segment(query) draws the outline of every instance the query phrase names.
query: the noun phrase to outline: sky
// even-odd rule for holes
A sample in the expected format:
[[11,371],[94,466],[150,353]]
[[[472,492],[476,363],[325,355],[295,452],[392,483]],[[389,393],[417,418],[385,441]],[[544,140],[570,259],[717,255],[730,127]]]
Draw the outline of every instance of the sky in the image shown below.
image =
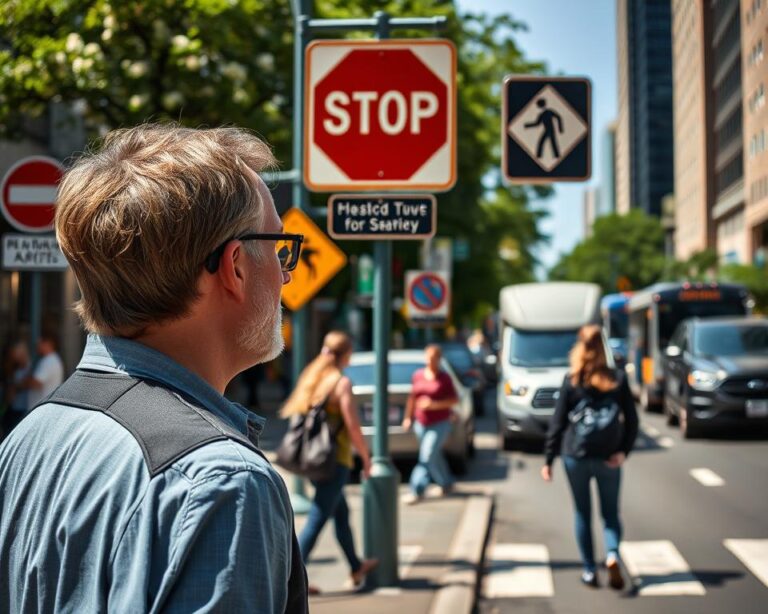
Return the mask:
[[597,186],[601,179],[602,136],[605,128],[617,116],[617,65],[615,0],[456,0],[461,12],[507,13],[528,25],[528,31],[515,33],[515,40],[528,59],[546,61],[549,74],[590,77],[592,85],[592,178],[589,182],[569,184],[565,183],[554,184],[555,193],[541,206],[552,214],[541,226],[541,230],[551,237],[551,243],[540,250],[538,255],[545,268],[549,268],[557,262],[560,253],[569,251],[583,236],[583,196],[586,186]]

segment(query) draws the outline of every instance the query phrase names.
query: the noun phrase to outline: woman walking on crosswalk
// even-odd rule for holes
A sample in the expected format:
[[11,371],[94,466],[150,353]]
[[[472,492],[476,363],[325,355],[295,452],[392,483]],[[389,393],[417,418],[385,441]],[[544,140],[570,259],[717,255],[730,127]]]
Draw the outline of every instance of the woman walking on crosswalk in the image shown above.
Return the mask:
[[597,483],[604,528],[606,563],[610,587],[620,590],[624,587],[619,555],[622,527],[619,510],[619,496],[622,466],[632,449],[638,430],[638,418],[633,399],[623,372],[608,367],[600,328],[596,325],[587,325],[580,329],[577,342],[570,353],[570,371],[565,377],[549,427],[545,448],[546,462],[541,471],[543,480],[552,481],[552,465],[558,454],[562,456],[574,503],[576,537],[584,568],[581,579],[586,586],[599,587],[592,536],[591,519],[592,512],[590,486],[593,478]]

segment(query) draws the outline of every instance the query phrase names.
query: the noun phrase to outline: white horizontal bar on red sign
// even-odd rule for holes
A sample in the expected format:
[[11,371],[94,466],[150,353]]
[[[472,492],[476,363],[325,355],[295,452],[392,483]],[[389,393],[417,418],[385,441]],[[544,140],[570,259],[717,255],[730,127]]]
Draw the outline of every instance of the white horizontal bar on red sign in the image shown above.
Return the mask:
[[57,193],[57,187],[45,185],[16,185],[10,186],[8,200],[10,205],[40,205],[49,206],[55,202]]

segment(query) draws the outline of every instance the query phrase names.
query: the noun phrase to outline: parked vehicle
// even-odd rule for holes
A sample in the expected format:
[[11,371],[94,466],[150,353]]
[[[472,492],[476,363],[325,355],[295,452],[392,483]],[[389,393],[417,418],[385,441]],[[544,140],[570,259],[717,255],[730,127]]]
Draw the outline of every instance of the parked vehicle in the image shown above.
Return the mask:
[[768,426],[768,320],[761,318],[695,318],[683,322],[678,327],[665,351],[664,368],[665,393],[664,398],[664,410],[671,425],[679,422],[684,438],[693,438],[709,430],[735,425]]
[[[425,366],[423,350],[397,350],[389,352],[388,418],[389,452],[394,459],[417,459],[419,446],[417,438],[412,431],[405,431],[401,426],[407,399],[411,391],[411,381],[414,372]],[[444,356],[440,365],[451,377],[459,397],[459,403],[453,408],[457,418],[453,425],[453,431],[443,447],[455,473],[462,473],[466,471],[469,458],[474,454],[475,420],[470,390],[462,384],[460,379]],[[357,352],[352,355],[349,367],[344,371],[353,384],[353,393],[360,412],[362,430],[371,445],[374,431],[373,420],[374,368],[376,360],[374,352]]]
[[443,355],[452,366],[464,386],[471,390],[472,395],[474,414],[480,416],[484,415],[484,397],[487,381],[480,365],[467,346],[459,342],[447,342],[441,344]]
[[[503,288],[500,294],[500,307],[502,324],[500,362],[501,375],[497,391],[498,421],[502,448],[511,449],[516,439],[543,440],[565,375],[568,370],[569,353],[577,338],[578,329],[585,324],[599,322],[600,287],[594,284],[569,282],[554,282],[513,285]],[[607,343],[605,349],[610,365],[614,365]]]
[[741,316],[749,314],[752,302],[745,287],[737,284],[693,283],[658,283],[636,293],[629,301],[629,346],[626,370],[630,387],[646,411],[659,411],[662,407],[665,386],[662,357],[671,337],[680,322],[690,317]]
[[603,329],[617,366],[623,369],[626,363],[628,340],[628,304],[632,293],[617,293],[603,296],[600,307]]

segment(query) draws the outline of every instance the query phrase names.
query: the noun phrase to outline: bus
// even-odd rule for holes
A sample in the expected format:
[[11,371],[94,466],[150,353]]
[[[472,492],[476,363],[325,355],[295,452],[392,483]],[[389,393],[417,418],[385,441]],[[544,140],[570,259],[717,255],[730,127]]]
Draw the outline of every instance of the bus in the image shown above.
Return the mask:
[[628,304],[632,294],[627,292],[605,295],[601,300],[600,309],[603,329],[617,365],[623,366],[626,362],[627,352],[628,326]]
[[626,370],[630,387],[646,411],[659,411],[663,403],[664,380],[662,355],[678,325],[685,318],[696,317],[728,316],[749,315],[752,303],[746,287],[736,284],[700,283],[685,282],[681,283],[659,283],[637,292],[630,299],[628,305],[629,327],[628,352]]

